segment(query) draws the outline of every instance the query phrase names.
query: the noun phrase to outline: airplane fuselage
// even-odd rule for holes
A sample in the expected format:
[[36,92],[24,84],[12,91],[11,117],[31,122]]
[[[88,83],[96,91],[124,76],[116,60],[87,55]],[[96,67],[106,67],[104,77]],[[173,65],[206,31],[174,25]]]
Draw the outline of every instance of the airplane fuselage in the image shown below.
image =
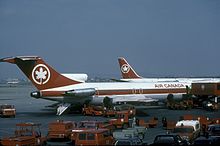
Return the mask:
[[84,102],[85,97],[80,97],[66,95],[64,91],[75,90],[92,89],[96,90],[95,91],[94,95],[90,96],[91,100],[94,100],[101,103],[104,97],[108,97],[113,99],[113,101],[117,102],[117,97],[119,101],[124,97],[128,97],[126,98],[132,97],[134,101],[142,100],[144,102],[148,102],[153,99],[158,100],[164,100],[166,99],[168,94],[179,95],[186,93],[186,86],[190,87],[192,85],[190,84],[181,82],[177,82],[149,83],[136,83],[116,82],[112,83],[110,82],[106,83],[102,82],[104,83],[83,83],[72,85],[54,88],[43,90],[41,90],[41,97],[39,98],[45,98],[51,100],[63,100],[75,102],[83,100]]

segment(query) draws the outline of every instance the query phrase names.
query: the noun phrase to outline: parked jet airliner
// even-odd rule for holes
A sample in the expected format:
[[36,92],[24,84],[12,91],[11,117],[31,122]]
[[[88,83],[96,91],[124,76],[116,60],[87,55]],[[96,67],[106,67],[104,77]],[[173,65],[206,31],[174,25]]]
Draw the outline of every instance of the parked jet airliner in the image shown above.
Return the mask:
[[93,103],[102,103],[105,97],[109,97],[113,103],[120,102],[148,102],[154,100],[162,100],[166,99],[168,94],[172,94],[176,97],[181,97],[186,91],[186,86],[190,86],[190,84],[182,82],[174,82],[152,83],[141,83],[119,82],[111,82],[103,83],[105,82],[88,83],[71,79],[59,73],[43,61],[44,60],[37,56],[19,56],[6,58],[1,59],[0,62],[8,62],[14,64],[16,64],[31,81],[38,90],[31,93],[31,97],[38,98],[56,101],[61,102],[57,109],[57,114],[60,115],[72,104],[79,103],[83,104],[86,100],[90,100]]
[[135,71],[129,64],[124,57],[119,57],[118,60],[120,68],[121,73],[122,75],[122,79],[120,79],[120,81],[135,82],[184,82],[188,83],[205,82],[220,82],[220,78],[144,78],[138,75]]

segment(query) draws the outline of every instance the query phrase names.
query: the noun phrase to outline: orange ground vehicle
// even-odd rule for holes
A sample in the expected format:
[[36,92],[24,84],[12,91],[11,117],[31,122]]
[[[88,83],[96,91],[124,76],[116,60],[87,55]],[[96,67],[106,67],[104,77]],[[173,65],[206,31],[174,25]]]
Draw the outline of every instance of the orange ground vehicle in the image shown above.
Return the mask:
[[83,115],[87,115],[98,116],[102,116],[103,114],[103,109],[97,106],[86,106],[88,107],[84,106],[82,110]]
[[49,123],[49,127],[48,134],[47,138],[50,139],[55,139],[59,138],[60,139],[69,138],[71,134],[71,130],[75,127],[75,123],[71,121],[67,121],[57,120],[59,121]]
[[75,142],[75,145],[113,145],[114,141],[114,139],[109,130],[107,129],[101,129],[97,128],[93,129],[82,129],[78,128],[80,129],[74,129],[72,130],[71,139],[74,145]]
[[18,123],[20,124],[16,124],[15,137],[3,138],[1,144],[5,146],[15,146],[32,145],[43,145],[45,142],[46,138],[42,136],[40,130],[40,125],[42,124],[28,123]]
[[146,122],[142,119],[138,119],[137,122],[138,120],[138,125],[141,126],[145,127],[146,128],[153,128],[157,126],[158,122],[158,118],[154,117],[153,117]]
[[6,105],[0,105],[0,117],[15,117],[16,113],[16,109],[15,109],[14,105],[10,105],[4,104]]
[[103,116],[107,117],[114,116],[115,116],[117,111],[113,109],[104,109],[103,114]]
[[136,110],[134,106],[127,104],[122,104],[124,105],[119,105],[114,107],[115,109],[115,111],[120,112],[125,111],[123,112],[127,112],[129,117],[132,118],[136,115]]
[[114,128],[114,126],[110,123],[107,121],[82,121],[78,123],[78,128],[88,128],[86,129],[90,128],[94,128],[93,129],[97,128],[101,128],[108,129],[112,132]]
[[167,118],[166,117],[162,117],[162,121],[163,127],[164,129],[173,131],[173,129],[174,129],[176,125],[176,121],[171,120],[167,120]]
[[70,121],[65,121],[60,120],[53,122],[49,123],[49,127],[47,139],[47,145],[57,145],[59,142],[59,145],[63,144],[63,145],[67,144],[71,144],[72,143],[70,137],[71,137],[71,133],[72,129],[76,127],[76,124],[74,122]]
[[113,126],[114,125],[115,128],[127,128],[131,125],[129,119],[129,115],[127,111],[120,111],[122,112],[117,112],[116,117],[117,118],[109,120],[109,124],[110,122]]

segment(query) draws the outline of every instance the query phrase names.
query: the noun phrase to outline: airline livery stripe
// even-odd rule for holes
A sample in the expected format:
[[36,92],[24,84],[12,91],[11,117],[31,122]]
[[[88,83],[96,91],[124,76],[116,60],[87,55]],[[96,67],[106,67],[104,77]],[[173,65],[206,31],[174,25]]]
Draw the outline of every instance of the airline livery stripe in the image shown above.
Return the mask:
[[[133,90],[129,89],[125,89],[123,90],[96,90],[96,95],[102,95],[100,96],[109,95],[124,95],[141,94],[167,94],[182,93],[186,93],[186,89],[131,89]],[[48,96],[64,96],[65,94],[65,92],[63,91],[42,91],[41,94],[43,97]]]
[[160,94],[169,93],[167,94],[172,93],[186,93],[186,89],[134,89],[132,90],[98,90],[96,95],[120,95],[135,94]]

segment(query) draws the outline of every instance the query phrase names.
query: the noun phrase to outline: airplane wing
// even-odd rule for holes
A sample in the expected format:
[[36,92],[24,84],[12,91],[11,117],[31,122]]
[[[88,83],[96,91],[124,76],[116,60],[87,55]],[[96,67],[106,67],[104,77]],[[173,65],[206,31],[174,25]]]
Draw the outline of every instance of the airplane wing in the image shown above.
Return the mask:
[[109,97],[113,99],[113,103],[122,102],[128,102],[126,103],[132,102],[136,102],[140,103],[141,102],[146,103],[158,101],[158,100],[148,97],[141,95],[137,95],[139,96],[135,95],[136,96],[131,95],[126,95],[120,96],[121,95],[117,95]]

